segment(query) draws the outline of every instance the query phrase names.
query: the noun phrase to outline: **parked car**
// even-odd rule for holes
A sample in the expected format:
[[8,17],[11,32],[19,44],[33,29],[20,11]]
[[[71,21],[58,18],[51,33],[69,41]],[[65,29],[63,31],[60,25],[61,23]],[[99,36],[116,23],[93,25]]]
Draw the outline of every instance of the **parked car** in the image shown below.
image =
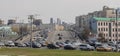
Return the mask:
[[30,47],[30,42],[23,43],[26,45],[26,47]]
[[32,47],[35,48],[41,48],[41,44],[35,41],[32,42]]
[[116,45],[116,43],[112,41],[110,41],[106,44],[111,45]]
[[67,40],[63,43],[68,44],[70,43],[70,40]]
[[112,51],[117,51],[116,45],[109,45],[112,49]]
[[51,43],[53,44],[49,44],[48,43],[47,48],[52,49],[59,49],[59,46],[55,44]]
[[5,46],[4,42],[0,42],[0,46],[3,47],[1,46]]
[[15,45],[13,41],[7,41],[6,43],[5,41],[5,46],[14,47]]
[[79,48],[81,49],[79,50],[95,50],[95,48],[94,47],[89,45],[90,44],[81,44]]
[[26,47],[26,44],[24,43],[15,43],[15,46],[20,47]]
[[94,45],[95,49],[100,46],[102,46],[102,43],[98,42],[95,42]]
[[41,44],[42,47],[47,46],[46,41],[46,39],[36,39],[35,41]]
[[56,42],[56,46],[57,45],[60,47],[64,47],[65,43],[61,42]]
[[78,47],[78,46],[82,44],[82,43],[74,41],[73,43],[72,41],[72,44]]
[[118,44],[118,50],[120,53],[120,44]]
[[66,44],[64,47],[64,49],[69,50],[75,50],[76,48],[77,47],[71,44]]
[[102,46],[99,46],[95,49],[98,51],[112,51],[112,47],[111,47],[106,44],[102,44]]

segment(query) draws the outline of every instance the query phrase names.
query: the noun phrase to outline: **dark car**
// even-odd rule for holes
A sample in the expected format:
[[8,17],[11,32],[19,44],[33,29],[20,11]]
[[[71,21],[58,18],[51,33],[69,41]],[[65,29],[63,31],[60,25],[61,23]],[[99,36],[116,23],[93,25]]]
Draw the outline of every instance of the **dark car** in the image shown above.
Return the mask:
[[76,48],[74,45],[68,44],[64,46],[64,49],[69,50],[75,50]]
[[66,44],[72,43],[69,41],[71,40],[66,40],[65,43]]
[[41,44],[35,41],[33,42],[32,43],[32,47],[35,48],[41,48]]
[[24,44],[28,47],[32,46],[34,48],[41,48],[41,44],[35,41],[31,42],[28,42]]
[[52,49],[59,49],[59,46],[54,44],[49,44],[48,43],[47,48]]
[[56,42],[56,46],[57,45],[60,47],[64,47],[65,44],[62,42]]
[[20,47],[26,47],[26,44],[22,43],[15,43],[15,46]]
[[26,47],[30,47],[30,42],[23,43],[26,45]]

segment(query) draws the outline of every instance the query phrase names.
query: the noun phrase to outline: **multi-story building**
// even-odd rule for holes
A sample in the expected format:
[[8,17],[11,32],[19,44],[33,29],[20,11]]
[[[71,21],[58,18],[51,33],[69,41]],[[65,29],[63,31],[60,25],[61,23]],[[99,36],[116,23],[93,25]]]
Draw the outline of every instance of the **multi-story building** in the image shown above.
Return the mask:
[[13,19],[9,19],[7,24],[10,25],[11,24],[15,24],[16,22],[17,21]]
[[0,19],[0,25],[5,23],[4,22],[4,21]]
[[42,24],[42,20],[40,19],[34,19],[33,22],[34,25],[39,26]]
[[60,25],[61,25],[61,21],[58,17],[57,19],[57,24]]
[[11,27],[9,26],[0,26],[0,37],[9,37],[13,35],[17,35],[17,33],[12,31]]
[[[104,36],[106,40],[112,41],[116,41],[119,40],[120,42],[120,18],[118,18],[117,23],[118,27],[116,27],[116,18],[103,18],[93,17],[92,19],[91,17],[90,24],[91,30],[94,31],[92,32],[97,34],[97,35],[101,33],[103,33],[103,37]],[[117,39],[117,37],[118,37],[118,38]]]
[[54,22],[53,18],[50,18],[50,24],[54,24]]
[[[86,15],[77,16],[76,19],[76,26],[78,27],[82,27],[87,26],[85,27],[90,27],[90,24],[89,23],[91,18],[94,17],[98,17],[111,18],[115,18],[116,16],[116,9],[107,7],[108,6],[104,6],[102,10],[98,11],[95,11],[91,13],[89,13]],[[119,19],[120,17],[120,13],[119,11],[117,15],[118,17]],[[120,10],[120,9],[119,8],[119,10]]]

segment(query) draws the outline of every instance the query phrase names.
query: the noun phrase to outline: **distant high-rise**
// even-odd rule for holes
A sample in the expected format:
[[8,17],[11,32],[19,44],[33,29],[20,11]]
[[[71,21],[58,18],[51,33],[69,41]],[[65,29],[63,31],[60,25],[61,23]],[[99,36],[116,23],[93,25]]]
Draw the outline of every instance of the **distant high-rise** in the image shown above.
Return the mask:
[[13,24],[17,23],[16,22],[16,20],[12,19],[8,20],[8,24],[7,22],[8,25]]
[[53,18],[50,18],[50,24],[51,24],[55,23],[53,22]]
[[42,20],[40,19],[34,19],[33,22],[33,24],[37,25],[37,26],[42,24]]
[[4,24],[4,21],[0,19],[0,24]]
[[57,24],[61,25],[61,21],[58,17],[57,20]]

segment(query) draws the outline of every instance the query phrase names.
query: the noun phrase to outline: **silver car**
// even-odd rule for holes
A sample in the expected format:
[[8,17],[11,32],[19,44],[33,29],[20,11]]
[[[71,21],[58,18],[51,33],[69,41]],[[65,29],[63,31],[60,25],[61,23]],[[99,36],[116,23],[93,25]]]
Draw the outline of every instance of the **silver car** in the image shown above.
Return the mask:
[[81,44],[79,48],[81,49],[79,50],[92,50],[92,51],[96,49],[94,47],[89,45],[90,44]]

